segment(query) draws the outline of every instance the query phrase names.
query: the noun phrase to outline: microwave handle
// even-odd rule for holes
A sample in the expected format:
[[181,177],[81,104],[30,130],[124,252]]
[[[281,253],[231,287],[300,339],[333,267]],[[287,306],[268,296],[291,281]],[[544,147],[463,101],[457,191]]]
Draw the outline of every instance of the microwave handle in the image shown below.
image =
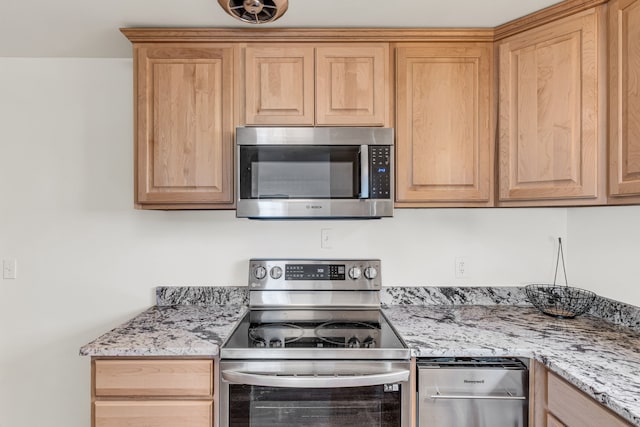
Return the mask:
[[345,376],[335,375],[278,375],[260,374],[230,370],[221,371],[222,381],[229,383],[255,386],[276,387],[303,388],[326,388],[359,387],[372,386],[409,381],[409,370],[400,369],[377,374],[361,375],[349,375]]
[[369,145],[360,145],[360,192],[359,199],[369,199]]

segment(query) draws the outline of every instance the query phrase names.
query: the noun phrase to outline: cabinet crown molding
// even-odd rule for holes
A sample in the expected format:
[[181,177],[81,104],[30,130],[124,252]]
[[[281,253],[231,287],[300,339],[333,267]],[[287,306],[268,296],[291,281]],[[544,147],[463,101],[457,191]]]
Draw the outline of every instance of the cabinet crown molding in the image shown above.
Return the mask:
[[494,28],[439,28],[435,29],[419,28],[283,28],[276,29],[232,28],[150,28],[121,28],[120,30],[132,43],[151,42],[178,42],[182,41],[199,42],[281,42],[285,41],[308,42],[320,41],[333,42],[390,42],[463,41],[479,41],[490,42],[494,40]]

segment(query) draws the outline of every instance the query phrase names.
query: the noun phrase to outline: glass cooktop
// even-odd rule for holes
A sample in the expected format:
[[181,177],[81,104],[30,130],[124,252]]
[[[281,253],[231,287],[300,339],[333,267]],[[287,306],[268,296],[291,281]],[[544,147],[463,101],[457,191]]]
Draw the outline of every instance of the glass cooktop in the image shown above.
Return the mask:
[[246,359],[261,358],[378,358],[382,357],[403,358],[409,354],[405,345],[395,332],[380,310],[326,310],[291,309],[287,310],[252,310],[247,313],[222,347],[221,352],[222,358]]

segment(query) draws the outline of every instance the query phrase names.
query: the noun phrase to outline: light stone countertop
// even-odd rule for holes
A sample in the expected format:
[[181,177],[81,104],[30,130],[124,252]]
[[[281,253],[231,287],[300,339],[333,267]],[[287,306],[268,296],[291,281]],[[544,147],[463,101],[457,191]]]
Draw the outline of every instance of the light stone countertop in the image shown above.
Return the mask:
[[212,357],[218,356],[220,346],[233,329],[236,323],[247,310],[246,306],[233,305],[217,306],[178,305],[174,306],[155,306],[143,312],[124,324],[106,333],[80,348],[80,356],[187,356]]
[[[415,357],[470,356],[516,356],[534,358],[562,377],[636,426],[640,426],[640,332],[590,316],[583,316],[573,319],[558,319],[547,316],[530,307],[503,305],[433,306],[411,305],[390,305],[382,310],[403,338]],[[154,306],[81,348],[79,354],[87,356],[183,356],[216,357],[219,353],[219,348],[247,309],[244,305],[205,306],[190,305]]]
[[388,306],[384,311],[389,320],[403,338],[415,357],[474,356],[516,356],[534,358],[559,375],[634,425],[640,426],[640,332],[630,328],[615,325],[593,316],[580,316],[574,319],[559,319],[545,315],[532,307],[499,306],[405,306]]

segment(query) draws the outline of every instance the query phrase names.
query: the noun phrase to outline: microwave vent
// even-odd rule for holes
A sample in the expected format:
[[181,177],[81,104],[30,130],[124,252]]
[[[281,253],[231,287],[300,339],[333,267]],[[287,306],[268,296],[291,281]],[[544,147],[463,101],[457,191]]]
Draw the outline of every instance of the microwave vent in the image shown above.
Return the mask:
[[275,21],[285,13],[288,7],[288,0],[218,0],[220,4],[227,13],[233,17],[243,22],[253,24],[261,24]]

